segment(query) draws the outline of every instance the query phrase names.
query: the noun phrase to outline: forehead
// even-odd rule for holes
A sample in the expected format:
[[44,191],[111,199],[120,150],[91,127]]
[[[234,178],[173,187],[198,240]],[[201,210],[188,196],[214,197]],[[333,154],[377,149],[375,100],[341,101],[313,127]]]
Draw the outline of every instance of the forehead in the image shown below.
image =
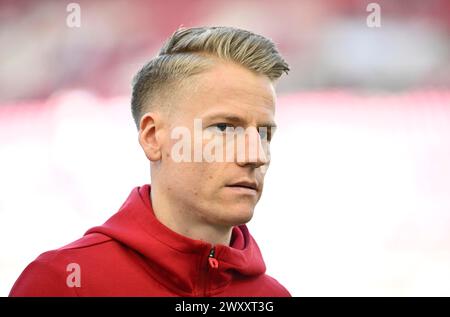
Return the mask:
[[273,85],[269,78],[265,76],[257,74],[239,65],[229,62],[222,62],[217,65],[213,66],[209,71],[193,76],[192,80],[185,88],[182,108],[184,109],[179,113],[187,116],[202,117],[208,114],[216,112],[225,112],[247,118],[270,117],[274,117],[276,97]]

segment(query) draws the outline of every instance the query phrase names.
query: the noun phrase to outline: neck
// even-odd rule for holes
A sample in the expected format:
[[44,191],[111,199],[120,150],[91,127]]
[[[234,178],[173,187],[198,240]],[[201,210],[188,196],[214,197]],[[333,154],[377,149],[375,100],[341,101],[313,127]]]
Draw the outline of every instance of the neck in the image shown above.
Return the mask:
[[150,198],[155,216],[161,223],[173,231],[188,238],[196,240],[200,240],[214,245],[218,244],[229,245],[231,239],[232,227],[226,226],[216,226],[201,220],[195,212],[187,211],[182,208],[178,208],[176,204],[169,203],[162,193],[158,192],[157,188],[152,187]]

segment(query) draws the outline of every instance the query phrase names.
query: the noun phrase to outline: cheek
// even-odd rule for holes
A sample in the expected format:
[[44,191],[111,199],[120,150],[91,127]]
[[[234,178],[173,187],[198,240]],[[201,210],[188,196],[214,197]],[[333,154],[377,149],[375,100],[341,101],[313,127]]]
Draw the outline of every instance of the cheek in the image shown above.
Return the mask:
[[196,182],[193,186],[200,188],[201,192],[210,197],[217,194],[219,192],[225,181],[224,179],[227,169],[225,164],[217,163],[197,163],[197,166],[193,176],[193,180],[195,178]]
[[223,166],[217,166],[217,164],[214,165],[216,166],[211,166],[211,170],[210,168],[205,174],[205,182],[209,185],[211,189],[217,190],[218,189],[224,184],[225,180],[224,174],[226,170],[227,169]]
[[182,163],[172,162],[170,168],[176,171],[172,176],[173,176],[172,182],[178,183],[182,183],[184,187],[194,188],[198,191],[203,191],[201,192],[209,191],[214,188],[214,184],[218,182],[219,177],[216,172],[221,170],[217,167],[209,166],[212,164],[202,163]]
[[188,190],[192,188],[197,186],[198,182],[198,171],[197,171],[194,163],[176,162],[169,158],[165,161],[161,167],[161,177],[164,181],[172,187],[177,188]]

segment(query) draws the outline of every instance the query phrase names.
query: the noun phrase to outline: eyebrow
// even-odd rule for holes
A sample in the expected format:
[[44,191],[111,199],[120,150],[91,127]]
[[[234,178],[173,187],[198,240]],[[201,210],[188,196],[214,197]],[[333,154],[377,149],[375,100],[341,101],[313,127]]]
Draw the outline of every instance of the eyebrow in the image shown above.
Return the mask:
[[[247,122],[246,121],[240,117],[238,116],[227,113],[216,113],[214,114],[204,116],[206,120],[210,120],[212,121],[218,119],[219,119],[232,123],[244,125],[242,124]],[[258,123],[258,127],[264,127],[275,128],[277,127],[276,123],[272,121],[267,121],[269,122],[263,122],[259,124]]]

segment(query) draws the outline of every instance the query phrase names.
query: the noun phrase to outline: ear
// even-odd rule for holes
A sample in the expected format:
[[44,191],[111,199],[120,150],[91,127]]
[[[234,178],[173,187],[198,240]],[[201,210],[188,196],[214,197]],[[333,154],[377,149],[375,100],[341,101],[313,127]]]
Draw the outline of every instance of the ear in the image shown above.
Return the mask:
[[161,123],[161,117],[156,113],[149,112],[143,115],[140,121],[139,138],[139,142],[141,146],[144,151],[147,158],[151,161],[157,161],[161,160],[162,155],[161,148],[161,138],[159,137],[160,133]]

